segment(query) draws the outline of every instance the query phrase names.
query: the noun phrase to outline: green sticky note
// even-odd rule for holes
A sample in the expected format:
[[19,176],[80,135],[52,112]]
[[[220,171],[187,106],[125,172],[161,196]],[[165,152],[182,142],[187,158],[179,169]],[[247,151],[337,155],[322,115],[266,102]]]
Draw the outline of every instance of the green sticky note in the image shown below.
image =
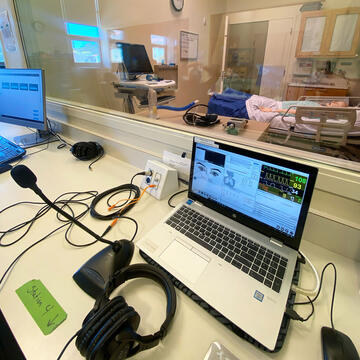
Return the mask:
[[16,292],[19,297],[32,317],[45,336],[49,334],[66,319],[67,315],[66,313],[46,288],[40,280],[31,280],[16,290]]

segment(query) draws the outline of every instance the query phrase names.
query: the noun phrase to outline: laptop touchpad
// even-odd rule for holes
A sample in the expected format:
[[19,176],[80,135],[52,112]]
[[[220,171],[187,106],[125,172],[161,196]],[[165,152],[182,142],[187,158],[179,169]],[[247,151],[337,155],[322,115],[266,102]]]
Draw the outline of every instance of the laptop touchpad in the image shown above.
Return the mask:
[[195,253],[190,249],[179,242],[175,240],[169,245],[161,255],[160,258],[168,264],[175,270],[180,274],[192,282],[195,283],[200,276],[209,262]]

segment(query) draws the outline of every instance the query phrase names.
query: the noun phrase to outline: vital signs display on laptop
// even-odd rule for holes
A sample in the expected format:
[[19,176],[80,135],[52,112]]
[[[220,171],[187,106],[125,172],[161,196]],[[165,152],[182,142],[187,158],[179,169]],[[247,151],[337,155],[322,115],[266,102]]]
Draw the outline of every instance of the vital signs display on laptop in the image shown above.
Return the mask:
[[193,155],[193,172],[191,176],[190,191],[197,198],[202,200],[227,213],[233,218],[248,217],[255,227],[260,224],[265,225],[278,233],[281,238],[294,239],[297,233],[298,237],[302,231],[303,219],[301,215],[301,210],[305,211],[309,204],[309,199],[305,196],[309,180],[309,173],[297,168],[283,166],[287,162],[283,160],[279,165],[258,158],[254,158],[251,153],[243,149],[240,154],[226,149],[226,144],[219,145],[196,142]]

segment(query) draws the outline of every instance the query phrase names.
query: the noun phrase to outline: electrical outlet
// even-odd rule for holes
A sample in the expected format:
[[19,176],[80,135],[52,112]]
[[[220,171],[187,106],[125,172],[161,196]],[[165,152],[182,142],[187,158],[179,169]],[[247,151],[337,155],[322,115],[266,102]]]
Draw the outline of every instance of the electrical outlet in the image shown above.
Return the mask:
[[143,180],[141,186],[142,189],[149,185],[154,185],[157,187],[149,188],[146,190],[149,194],[155,197],[156,199],[161,200],[167,196],[177,191],[179,186],[178,183],[178,178],[177,171],[169,166],[158,161],[154,160],[148,160],[146,164],[145,171],[151,171],[151,175],[146,175]]

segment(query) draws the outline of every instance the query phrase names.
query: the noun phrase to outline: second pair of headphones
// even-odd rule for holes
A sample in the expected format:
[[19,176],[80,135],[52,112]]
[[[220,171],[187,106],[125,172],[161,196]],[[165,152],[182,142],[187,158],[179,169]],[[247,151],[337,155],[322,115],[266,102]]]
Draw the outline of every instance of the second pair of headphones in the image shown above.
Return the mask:
[[[76,347],[87,360],[122,360],[130,357],[141,351],[155,347],[166,334],[169,326],[174,316],[176,309],[176,295],[174,287],[171,281],[163,271],[150,264],[133,264],[125,267],[115,272],[108,282],[103,293],[96,300],[94,308],[90,311],[83,322],[83,326],[77,334]],[[149,335],[141,335],[136,332],[140,321],[140,317],[133,307],[129,306],[122,296],[116,296],[110,300],[109,298],[112,292],[123,283],[134,278],[148,278],[158,283],[164,291],[167,299],[166,318],[157,332]],[[132,242],[126,241],[122,241],[125,246],[133,246]]]
[[104,153],[104,149],[103,148],[99,143],[95,142],[78,142],[73,145],[70,150],[73,155],[80,160],[90,160]]
[[205,127],[214,125],[218,123],[219,123],[218,115],[217,114],[213,114],[205,113],[206,114],[199,113],[195,111],[195,108],[204,107],[207,111],[208,106],[204,104],[195,104],[195,105],[191,107],[184,113],[183,118],[183,119],[187,124],[192,125]]
[[76,143],[70,148],[70,152],[78,159],[84,161],[95,159],[89,166],[89,169],[91,169],[91,165],[98,160],[104,155],[104,150],[102,146],[98,143],[89,141],[91,142],[80,142]]

